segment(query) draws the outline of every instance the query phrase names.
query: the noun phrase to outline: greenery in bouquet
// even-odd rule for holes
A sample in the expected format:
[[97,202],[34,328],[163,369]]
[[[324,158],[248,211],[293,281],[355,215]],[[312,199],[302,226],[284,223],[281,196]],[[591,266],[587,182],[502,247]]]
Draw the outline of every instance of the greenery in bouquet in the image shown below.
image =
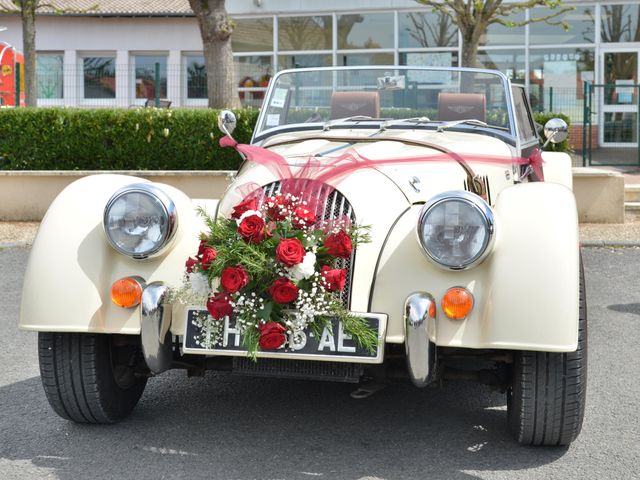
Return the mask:
[[339,297],[347,282],[347,270],[338,266],[341,259],[350,259],[357,245],[369,241],[368,228],[352,224],[347,217],[319,221],[314,212],[314,208],[299,196],[280,194],[262,199],[259,195],[250,196],[234,207],[230,218],[213,219],[201,211],[209,230],[202,234],[197,256],[187,259],[184,283],[174,294],[176,300],[186,304],[206,306],[206,311],[194,320],[199,332],[195,340],[198,345],[208,349],[221,345],[225,319],[229,319],[241,334],[243,343],[252,358],[260,350],[295,349],[295,340],[300,332],[308,329],[319,339],[325,328],[331,328],[331,319],[336,317],[342,324],[343,330],[361,347],[374,354],[378,344],[377,335],[363,318],[351,315]]

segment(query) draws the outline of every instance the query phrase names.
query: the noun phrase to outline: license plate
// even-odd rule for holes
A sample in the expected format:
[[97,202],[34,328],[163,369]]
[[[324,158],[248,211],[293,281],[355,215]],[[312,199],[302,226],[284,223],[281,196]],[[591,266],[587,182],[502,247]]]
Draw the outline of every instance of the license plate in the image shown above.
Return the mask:
[[[373,353],[366,350],[359,346],[349,335],[345,333],[341,323],[334,318],[331,322],[331,328],[325,328],[319,338],[307,329],[294,337],[290,334],[287,348],[257,352],[257,357],[268,358],[284,358],[365,363],[382,363],[387,320],[387,315],[371,313],[350,312],[355,316],[364,318],[378,337],[378,346]],[[185,333],[183,341],[183,352],[208,355],[247,356],[247,350],[243,347],[241,335],[228,317],[220,321],[220,335],[221,343],[214,346],[206,346],[199,342],[205,332],[198,324],[198,316],[207,315],[207,311],[199,308],[188,308],[186,316]]]

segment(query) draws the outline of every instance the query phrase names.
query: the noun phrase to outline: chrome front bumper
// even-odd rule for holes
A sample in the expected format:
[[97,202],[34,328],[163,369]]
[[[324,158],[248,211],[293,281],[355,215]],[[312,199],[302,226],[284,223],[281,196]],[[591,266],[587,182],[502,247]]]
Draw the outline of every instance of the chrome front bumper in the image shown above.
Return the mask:
[[161,282],[152,282],[143,290],[140,312],[140,327],[142,348],[145,361],[152,373],[157,374],[170,369],[173,358],[172,334],[170,330],[172,315],[172,308],[163,306],[170,287]]
[[416,292],[407,297],[404,308],[405,347],[408,373],[413,383],[419,387],[423,387],[430,383],[435,378],[436,352],[436,346],[430,341],[429,329],[435,329],[435,322],[436,304],[433,296],[425,292]]

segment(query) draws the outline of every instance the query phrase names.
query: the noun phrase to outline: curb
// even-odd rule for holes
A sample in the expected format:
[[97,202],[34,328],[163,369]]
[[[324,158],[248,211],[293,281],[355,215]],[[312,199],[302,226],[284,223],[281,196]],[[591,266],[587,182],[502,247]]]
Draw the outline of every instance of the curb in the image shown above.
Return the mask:
[[580,242],[580,247],[591,248],[606,247],[619,248],[640,247],[640,241],[628,241],[606,240],[594,240],[592,241],[586,241]]
[[10,242],[0,243],[0,250],[10,248],[26,248],[31,246],[33,242],[29,242],[23,241],[21,242]]

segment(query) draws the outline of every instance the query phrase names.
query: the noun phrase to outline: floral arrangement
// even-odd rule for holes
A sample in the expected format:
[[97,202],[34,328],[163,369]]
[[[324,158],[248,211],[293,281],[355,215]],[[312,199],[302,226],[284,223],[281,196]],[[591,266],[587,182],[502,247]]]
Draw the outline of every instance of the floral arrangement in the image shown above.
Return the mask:
[[207,306],[193,321],[199,332],[194,343],[208,349],[221,344],[225,317],[230,317],[241,334],[244,347],[253,359],[258,350],[294,349],[293,340],[298,332],[308,329],[319,338],[325,327],[330,327],[332,318],[337,318],[342,324],[343,330],[361,347],[373,353],[378,345],[377,335],[364,319],[350,314],[339,298],[347,280],[347,270],[335,267],[340,259],[349,259],[358,244],[369,241],[368,228],[355,225],[346,217],[327,221],[317,219],[312,206],[302,197],[286,193],[264,198],[259,195],[247,197],[233,208],[230,218],[213,219],[201,211],[209,230],[202,234],[197,255],[186,260],[186,273],[182,287],[174,292],[174,299],[186,304]]

